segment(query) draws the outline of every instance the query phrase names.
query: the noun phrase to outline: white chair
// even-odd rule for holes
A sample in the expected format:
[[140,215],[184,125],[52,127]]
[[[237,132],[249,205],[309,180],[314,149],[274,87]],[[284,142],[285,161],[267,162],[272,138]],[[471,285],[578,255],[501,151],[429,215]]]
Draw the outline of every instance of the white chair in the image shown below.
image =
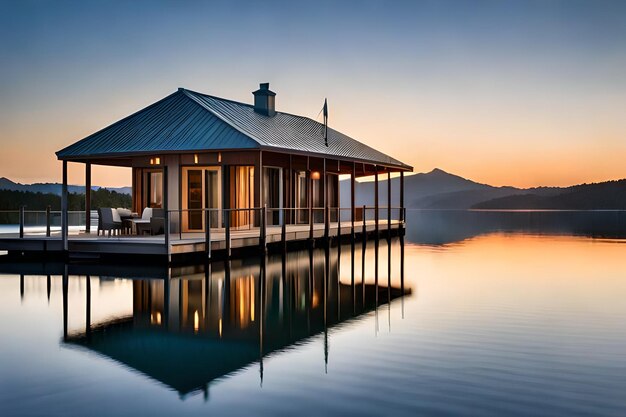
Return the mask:
[[140,219],[134,219],[133,221],[137,234],[140,235],[146,232],[150,232],[150,220],[152,217],[153,212],[151,207],[146,207],[143,211]]

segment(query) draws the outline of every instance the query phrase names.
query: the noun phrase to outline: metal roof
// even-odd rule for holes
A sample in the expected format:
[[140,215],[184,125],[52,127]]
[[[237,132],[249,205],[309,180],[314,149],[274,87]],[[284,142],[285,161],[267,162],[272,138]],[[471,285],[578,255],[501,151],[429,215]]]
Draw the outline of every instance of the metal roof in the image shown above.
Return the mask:
[[138,112],[57,152],[58,159],[73,159],[155,152],[190,151],[237,149],[263,149],[281,152],[295,152],[324,155],[385,165],[406,169],[412,167],[328,127],[328,147],[324,143],[324,125],[309,118],[280,112],[271,117],[255,112],[252,105],[207,95],[180,88],[178,91]]

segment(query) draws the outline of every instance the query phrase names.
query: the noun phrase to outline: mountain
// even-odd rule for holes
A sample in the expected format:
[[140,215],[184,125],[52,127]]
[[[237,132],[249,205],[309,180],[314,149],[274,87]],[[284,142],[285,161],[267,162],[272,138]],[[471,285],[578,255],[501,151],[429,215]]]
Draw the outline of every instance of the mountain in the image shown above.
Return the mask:
[[[431,172],[405,176],[405,204],[406,208],[421,209],[525,209],[543,208],[566,209],[592,209],[615,208],[626,209],[626,180],[612,181],[596,184],[586,184],[563,188],[557,187],[540,187],[524,189],[508,186],[498,187],[480,183],[435,168]],[[374,203],[374,181],[361,182],[356,182],[356,206],[366,205],[371,207]],[[343,180],[340,186],[341,207],[350,207],[350,180]],[[384,207],[387,205],[387,180],[382,178],[379,181],[379,204]],[[400,182],[398,178],[393,178],[391,182],[392,192],[392,206],[398,206]]]
[[[37,193],[38,192],[45,194],[49,193],[59,195],[61,195],[62,184],[56,183],[45,183],[23,184],[14,182],[4,177],[0,177],[0,190],[19,191],[28,191]],[[132,191],[132,187],[109,187],[91,186],[92,190],[96,191],[101,188],[105,188],[110,191],[115,191],[119,193],[131,195]],[[68,193],[84,193],[85,188],[84,186],[68,185]]]
[[473,208],[480,209],[544,209],[597,210],[626,209],[626,179],[620,180],[578,185],[561,189],[559,193],[554,195],[542,195],[532,190],[523,194],[506,196],[485,201],[474,205]]
[[[478,183],[444,171],[440,169],[435,169],[430,172],[405,176],[405,204],[406,208],[431,209],[469,209],[475,204],[488,200],[523,192],[523,190],[512,187],[495,187],[490,185]],[[356,206],[366,205],[371,207],[374,203],[374,181],[356,182]],[[342,207],[350,207],[350,180],[343,180],[341,184],[340,196]],[[392,206],[397,206],[399,201],[400,178],[392,178],[391,182],[392,192]],[[379,205],[387,206],[387,180],[379,180]]]

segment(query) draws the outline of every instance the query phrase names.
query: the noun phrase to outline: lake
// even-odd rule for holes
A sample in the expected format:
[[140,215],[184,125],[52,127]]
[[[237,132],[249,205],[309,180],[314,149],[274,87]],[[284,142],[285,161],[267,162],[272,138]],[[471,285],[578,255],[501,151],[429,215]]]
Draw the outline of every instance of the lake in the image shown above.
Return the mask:
[[164,415],[280,415],[394,416],[443,415],[626,416],[626,215],[622,212],[508,212],[408,211],[407,237],[393,239],[390,247],[381,239],[377,255],[374,241],[356,244],[353,258],[350,245],[280,255],[166,270],[155,266],[32,264],[0,264],[0,415]]

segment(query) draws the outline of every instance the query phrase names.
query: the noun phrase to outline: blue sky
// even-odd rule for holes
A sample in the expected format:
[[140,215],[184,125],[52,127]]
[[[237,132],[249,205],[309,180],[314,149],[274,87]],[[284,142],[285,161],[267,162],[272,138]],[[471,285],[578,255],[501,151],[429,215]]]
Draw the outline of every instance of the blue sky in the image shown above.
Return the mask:
[[[622,109],[626,103],[626,2],[560,1],[305,2],[95,1],[0,1],[0,141],[6,151],[0,158],[0,175],[22,181],[57,180],[60,171],[53,152],[174,91],[180,86],[249,103],[259,82],[270,82],[277,95],[277,109],[316,118],[325,97],[330,101],[330,125],[424,171],[438,167],[485,182],[518,185],[563,185],[625,176],[626,132]],[[127,172],[108,174],[96,172],[93,180],[118,185],[130,182]]]

